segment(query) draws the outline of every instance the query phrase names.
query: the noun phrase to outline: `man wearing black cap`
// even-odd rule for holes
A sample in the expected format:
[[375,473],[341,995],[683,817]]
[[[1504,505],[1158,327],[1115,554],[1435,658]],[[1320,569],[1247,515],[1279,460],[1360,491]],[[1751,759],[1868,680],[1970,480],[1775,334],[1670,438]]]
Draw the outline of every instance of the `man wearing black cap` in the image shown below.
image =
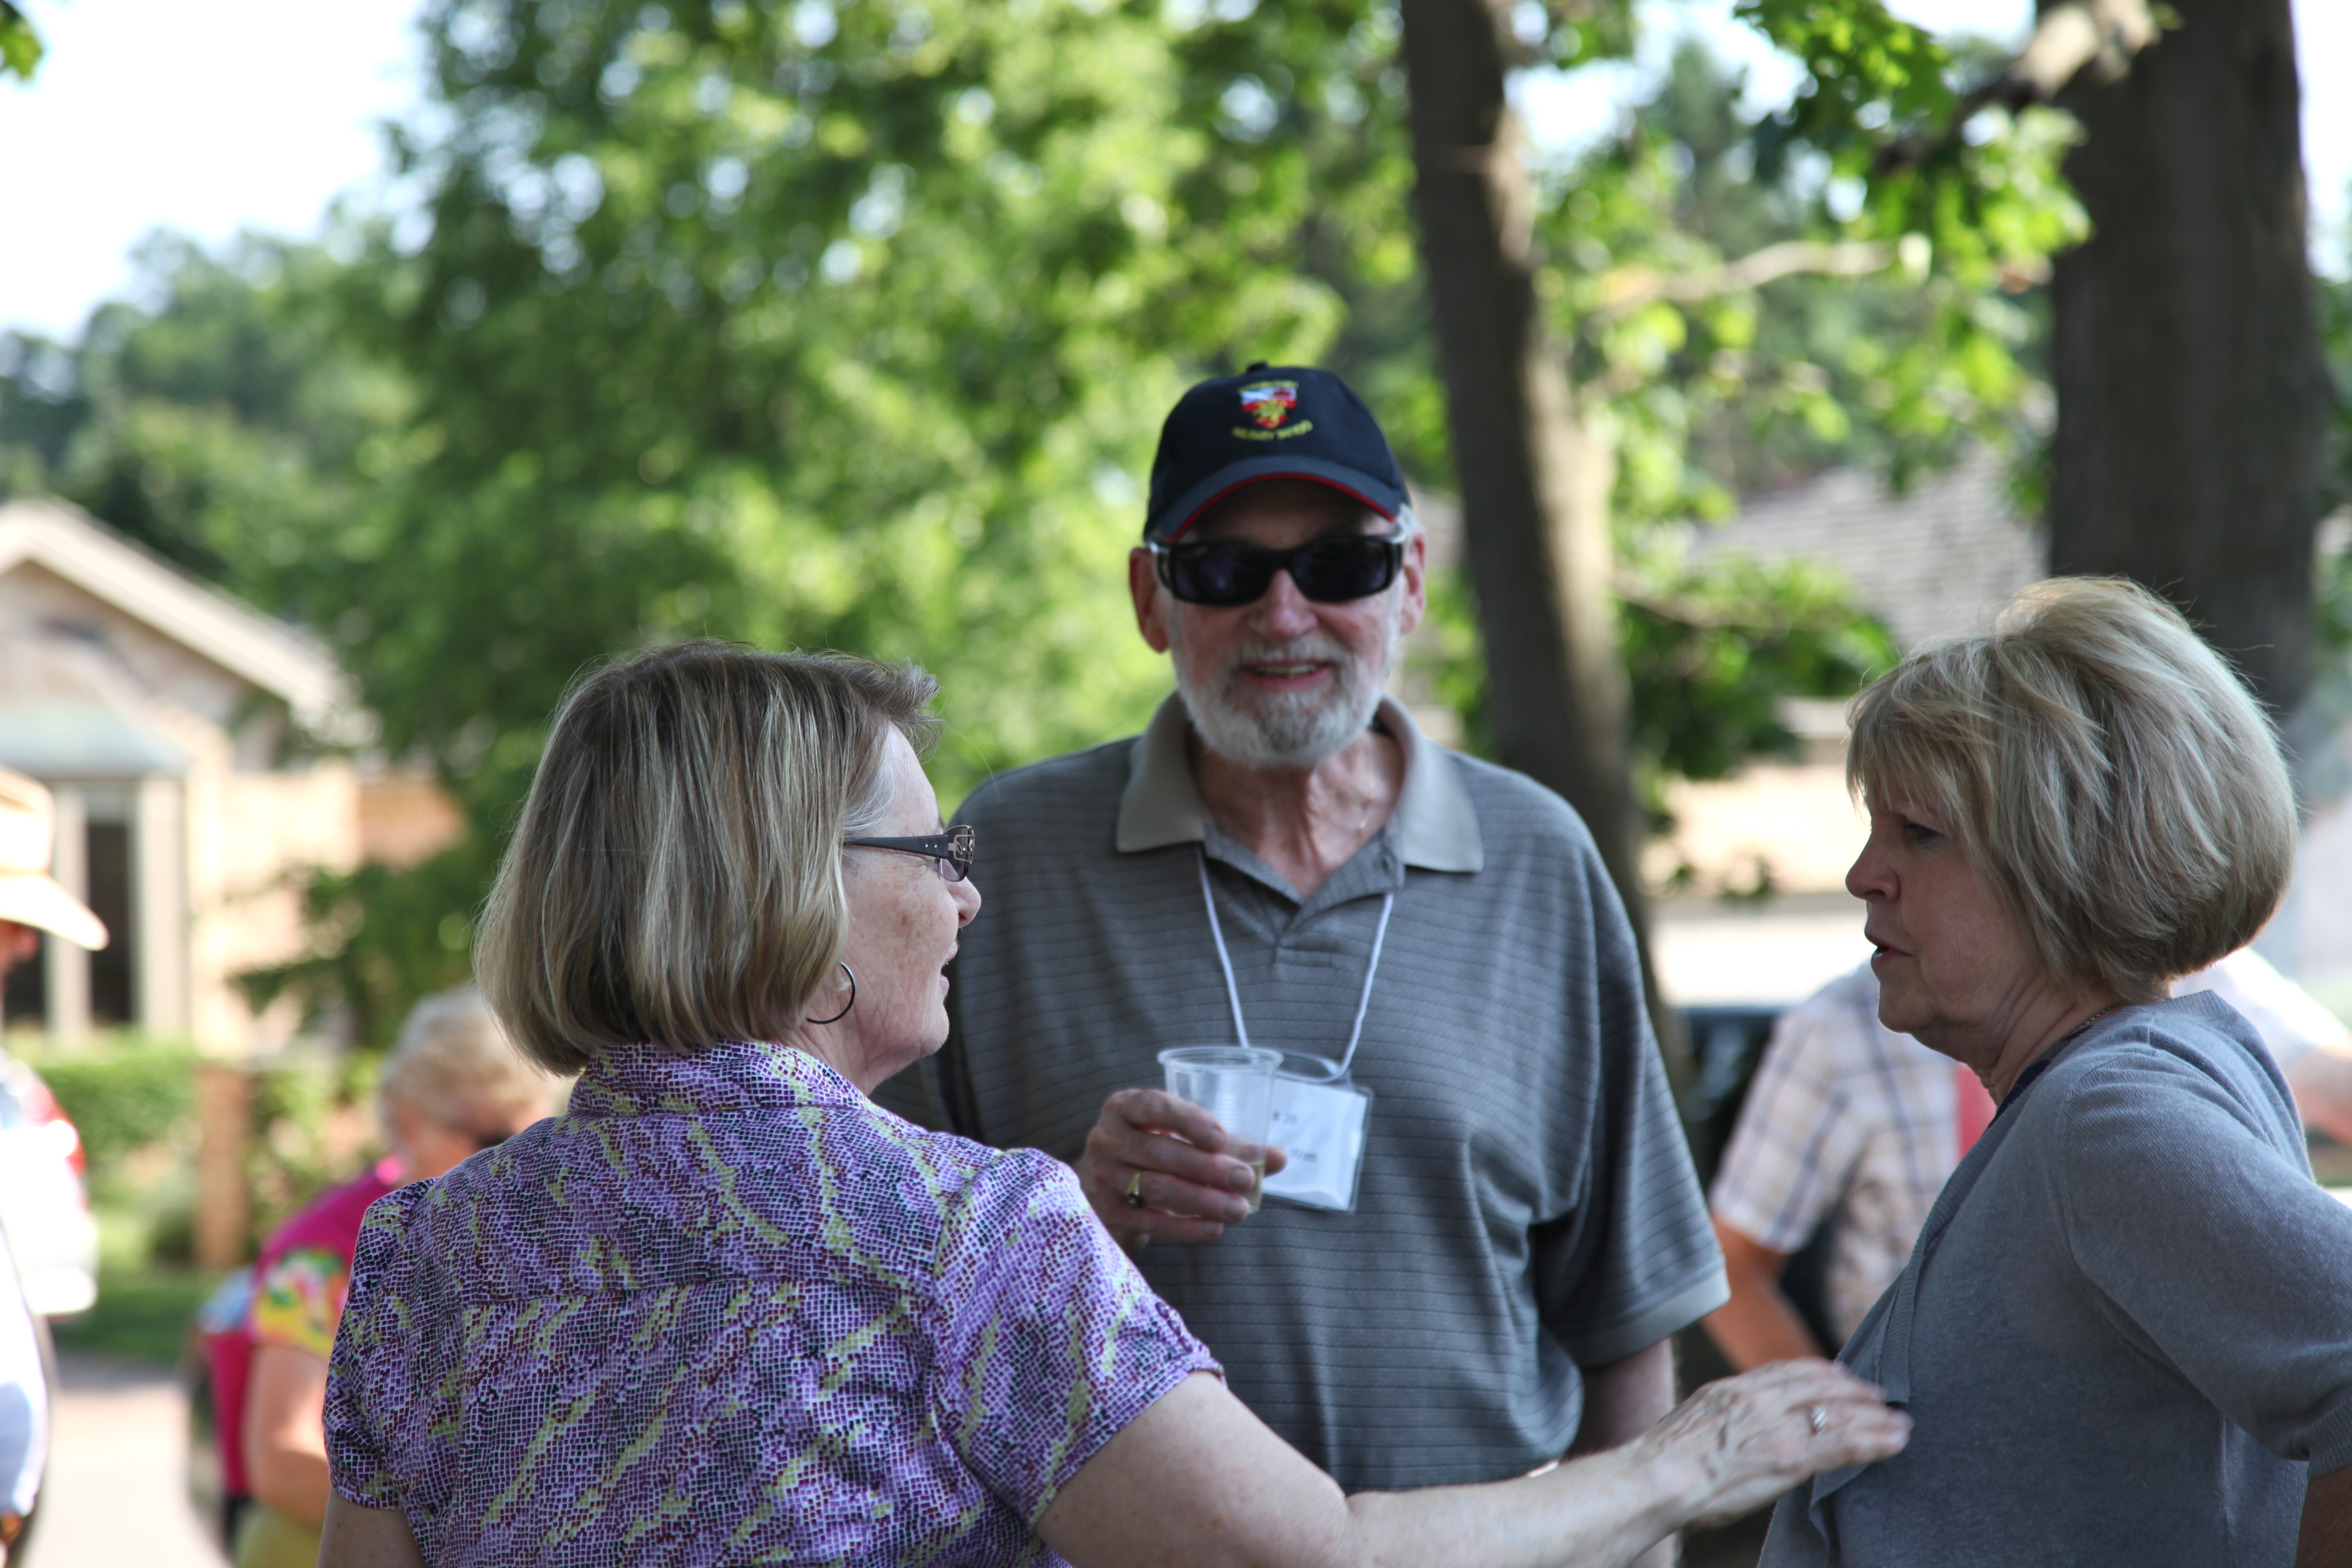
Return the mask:
[[[1672,1404],[1667,1337],[1727,1299],[1720,1259],[1649,1035],[1633,937],[1586,829],[1562,800],[1520,775],[1443,750],[1381,692],[1401,640],[1423,615],[1424,550],[1395,459],[1369,409],[1328,372],[1263,365],[1190,389],[1165,422],[1129,583],[1141,636],[1172,658],[1177,689],[1142,735],[1016,771],[982,785],[958,815],[980,831],[989,910],[962,935],[945,1051],[883,1090],[898,1110],[999,1146],[1037,1146],[1074,1163],[1103,1222],[1221,1359],[1235,1394],[1350,1491],[1493,1479],[1638,1435]],[[1238,1043],[1284,1052],[1262,1211],[1251,1210],[1252,1157],[1206,1114],[1159,1090],[1160,1049]]]

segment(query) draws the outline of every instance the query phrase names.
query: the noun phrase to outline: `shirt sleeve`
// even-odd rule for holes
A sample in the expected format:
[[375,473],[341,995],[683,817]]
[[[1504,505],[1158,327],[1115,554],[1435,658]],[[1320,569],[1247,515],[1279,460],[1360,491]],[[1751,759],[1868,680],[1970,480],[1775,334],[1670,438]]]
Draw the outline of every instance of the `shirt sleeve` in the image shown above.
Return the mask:
[[1801,1249],[1845,1194],[1862,1151],[1862,1130],[1840,1085],[1841,1034],[1859,1026],[1833,991],[1789,1013],[1776,1026],[1727,1143],[1710,1193],[1712,1212],[1727,1225],[1775,1253],[1792,1254]]
[[1591,963],[1566,979],[1591,994],[1569,1008],[1592,1019],[1590,1078],[1563,1100],[1588,1126],[1554,1128],[1555,1145],[1585,1147],[1587,1155],[1570,1213],[1531,1230],[1530,1271],[1543,1323],[1580,1367],[1601,1366],[1649,1348],[1722,1305],[1729,1295],[1724,1267],[1651,1026],[1633,933],[1595,851],[1584,848],[1585,897],[1592,923]]
[[407,1260],[404,1245],[411,1217],[428,1194],[429,1184],[419,1183],[395,1192],[370,1207],[352,1259],[349,1294],[332,1345],[324,1408],[324,1421],[332,1486],[344,1500],[378,1510],[399,1507],[400,1495],[386,1439],[398,1405],[429,1395],[414,1372],[419,1337],[409,1325],[409,1304],[403,1296]]
[[2352,1463],[2352,1212],[2326,1192],[2281,1144],[2294,1135],[2293,1111],[2222,1081],[2179,1057],[2150,1047],[2094,1068],[2071,1089],[2060,1120],[2058,1207],[2078,1266],[2112,1307],[2120,1332],[2177,1372],[2263,1447],[2320,1475]]
[[932,1393],[940,1432],[987,1489],[1034,1527],[1066,1483],[1118,1431],[1194,1372],[1220,1370],[1208,1351],[1149,1287],[1096,1219],[1069,1168],[1034,1151],[1017,1151],[992,1160],[945,1215],[934,1310],[940,1321]]
[[256,1345],[278,1345],[302,1350],[324,1359],[330,1356],[347,1296],[350,1278],[345,1259],[335,1251],[321,1247],[292,1247],[277,1258],[256,1282],[250,1312],[251,1333]]

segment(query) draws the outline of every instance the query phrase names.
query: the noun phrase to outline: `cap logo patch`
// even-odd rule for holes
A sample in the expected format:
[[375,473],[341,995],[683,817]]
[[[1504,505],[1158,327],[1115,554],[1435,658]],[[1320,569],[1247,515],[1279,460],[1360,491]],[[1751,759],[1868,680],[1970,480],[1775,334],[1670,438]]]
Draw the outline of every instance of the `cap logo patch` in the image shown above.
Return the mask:
[[1297,383],[1290,381],[1263,381],[1248,384],[1238,390],[1243,411],[1262,428],[1271,430],[1280,427],[1290,416],[1297,402]]

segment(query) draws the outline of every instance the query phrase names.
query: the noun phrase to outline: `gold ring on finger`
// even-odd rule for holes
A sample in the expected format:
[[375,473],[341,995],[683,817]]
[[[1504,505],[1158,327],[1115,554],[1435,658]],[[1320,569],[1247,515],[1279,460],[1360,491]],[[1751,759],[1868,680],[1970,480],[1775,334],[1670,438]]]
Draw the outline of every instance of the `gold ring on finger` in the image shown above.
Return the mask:
[[1130,1208],[1140,1209],[1146,1205],[1141,1191],[1143,1173],[1139,1170],[1133,1173],[1124,1193],[1125,1201]]

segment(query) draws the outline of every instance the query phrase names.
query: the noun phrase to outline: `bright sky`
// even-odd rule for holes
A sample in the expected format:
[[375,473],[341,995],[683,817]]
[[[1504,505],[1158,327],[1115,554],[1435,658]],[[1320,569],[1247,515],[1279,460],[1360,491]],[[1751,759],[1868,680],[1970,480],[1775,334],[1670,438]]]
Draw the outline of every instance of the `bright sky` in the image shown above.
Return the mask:
[[[123,293],[133,277],[127,253],[142,234],[168,226],[215,245],[243,227],[312,235],[331,201],[344,194],[367,205],[387,198],[376,123],[415,104],[421,80],[412,27],[414,0],[22,0],[50,49],[34,83],[0,83],[0,325],[70,337],[98,301]],[[1645,0],[1651,45],[1635,65],[1595,67],[1553,83],[1531,83],[1525,97],[1538,135],[1567,142],[1604,131],[1662,66],[1677,26],[1690,26],[1750,66],[1751,98],[1786,100],[1795,71],[1730,16],[1730,0]],[[2303,68],[2305,158],[2319,216],[2315,250],[2332,272],[2346,270],[2345,189],[2352,180],[2352,100],[2341,65],[2323,74],[2317,62],[2352,62],[2352,6],[2342,0],[2294,0]],[[1893,0],[1895,12],[1937,30],[1962,25],[2000,36],[2022,36],[2032,0]]]
[[98,302],[123,293],[134,277],[127,254],[142,235],[168,226],[215,245],[246,226],[310,236],[337,194],[380,186],[383,160],[375,123],[415,103],[422,85],[410,26],[418,0],[20,0],[48,49],[32,83],[0,82],[0,324],[68,338]]

